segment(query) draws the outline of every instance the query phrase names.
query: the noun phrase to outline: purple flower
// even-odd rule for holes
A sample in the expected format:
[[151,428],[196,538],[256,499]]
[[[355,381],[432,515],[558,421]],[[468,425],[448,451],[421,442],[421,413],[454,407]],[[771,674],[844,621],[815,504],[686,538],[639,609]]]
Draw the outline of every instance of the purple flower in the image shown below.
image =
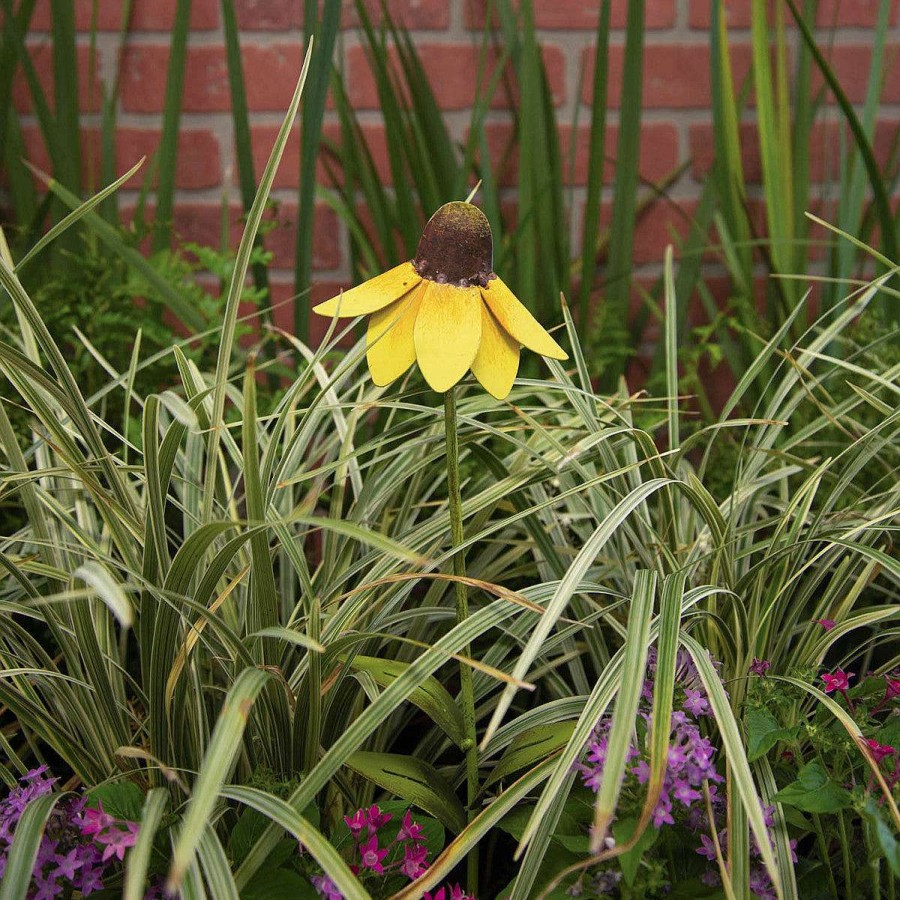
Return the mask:
[[674,824],[674,820],[671,814],[672,807],[671,800],[666,793],[661,794],[653,813],[653,821],[654,827],[659,828],[664,824]]
[[384,869],[382,862],[388,853],[388,849],[378,849],[378,839],[376,834],[372,834],[367,841],[359,845],[360,859],[363,868],[369,868],[377,874],[384,874]]
[[52,873],[55,878],[63,878],[71,881],[75,878],[77,870],[82,867],[83,863],[78,858],[78,853],[77,849],[73,848],[65,856],[57,855],[55,857],[56,866]]
[[320,875],[314,875],[310,877],[310,881],[320,897],[326,898],[326,900],[343,900],[343,896],[329,876],[324,874]]
[[401,826],[396,839],[401,842],[408,841],[418,842],[424,840],[422,828],[420,824],[413,822],[411,812],[407,810],[402,820]]
[[686,806],[690,806],[693,802],[702,798],[702,794],[698,791],[692,788],[688,782],[681,779],[676,781],[673,792],[674,797]]
[[716,854],[715,844],[711,837],[706,834],[700,834],[701,847],[697,848],[696,853],[703,856],[708,860],[715,861],[717,857]]
[[641,759],[636,766],[631,769],[632,773],[636,776],[638,783],[645,784],[649,779],[651,770],[649,764],[646,760]]
[[426,860],[428,849],[423,845],[416,845],[412,847],[408,846],[404,848],[404,858],[400,868],[401,873],[407,876],[410,880],[414,880],[424,873],[427,869]]
[[771,663],[767,660],[754,657],[753,661],[749,669],[750,674],[764,677],[770,668]]
[[682,707],[688,712],[697,717],[704,715],[709,711],[709,704],[700,690],[693,690],[687,687],[685,690],[685,700]]

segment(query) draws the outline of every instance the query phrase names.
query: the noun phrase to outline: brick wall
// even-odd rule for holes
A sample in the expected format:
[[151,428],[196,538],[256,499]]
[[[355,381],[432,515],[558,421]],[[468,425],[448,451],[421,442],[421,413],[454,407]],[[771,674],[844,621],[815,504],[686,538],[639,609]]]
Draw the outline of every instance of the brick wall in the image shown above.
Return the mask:
[[[711,0],[647,0],[641,174],[655,181],[687,162],[687,173],[674,185],[672,196],[687,214],[693,210],[712,154],[711,143],[708,27]],[[177,181],[176,227],[188,239],[217,243],[223,190],[237,200],[228,89],[219,0],[194,0]],[[302,63],[301,0],[236,0],[258,172],[266,157]],[[391,12],[410,29],[453,132],[463,137],[474,88],[474,55],[484,14],[484,0],[390,0]],[[594,54],[592,45],[599,0],[534,0],[535,19],[563,129],[563,142],[577,141],[572,173],[576,201],[583,200],[586,175],[586,116]],[[122,169],[141,155],[151,153],[159,141],[169,35],[176,0],[135,0],[132,31],[123,55],[117,153]],[[819,24],[833,44],[829,55],[851,99],[859,102],[865,90],[877,0],[820,0]],[[344,28],[338,45],[348,76],[349,93],[385,170],[384,145],[375,92],[354,26],[351,2],[345,2]],[[285,225],[268,239],[276,261],[276,297],[288,295],[294,237],[290,227],[298,177],[298,144],[295,132],[275,184]],[[349,279],[347,240],[333,213],[323,206],[317,210],[314,256],[318,296],[329,292]],[[671,229],[682,232],[686,221],[671,204],[659,204],[640,219],[635,247],[635,261],[650,276],[655,274]],[[883,115],[876,147],[882,159],[889,153],[900,123],[900,35],[895,34],[886,59]],[[110,78],[115,70],[121,0],[100,0],[97,78]],[[609,129],[615,140],[627,0],[613,0]],[[751,0],[726,2],[734,52],[735,77],[739,79],[748,71],[750,52],[749,15]],[[96,111],[98,91],[88,83],[88,34],[93,0],[74,0],[81,37],[80,58],[83,108]],[[818,179],[832,178],[838,125],[826,123],[816,134],[811,150],[813,176]],[[37,68],[46,77],[51,63],[46,36],[50,23],[49,0],[37,0],[32,41]],[[493,145],[500,147],[511,126],[508,110],[493,109],[486,124]],[[745,125],[743,146],[751,179],[760,177],[752,113]],[[46,161],[22,91],[18,97],[32,154],[39,163]],[[97,143],[96,118],[87,117],[86,143]],[[333,113],[326,113],[326,133],[335,129]],[[896,29],[900,4],[894,0],[891,18]],[[571,127],[580,104],[581,112],[577,131]]]

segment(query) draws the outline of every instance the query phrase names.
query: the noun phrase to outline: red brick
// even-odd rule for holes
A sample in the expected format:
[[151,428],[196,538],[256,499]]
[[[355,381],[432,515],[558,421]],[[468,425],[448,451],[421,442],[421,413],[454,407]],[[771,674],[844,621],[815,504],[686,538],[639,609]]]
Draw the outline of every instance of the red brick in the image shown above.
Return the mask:
[[[420,44],[417,49],[439,106],[446,111],[470,108],[475,98],[479,65],[479,49],[470,45]],[[350,103],[357,109],[374,109],[379,107],[377,88],[363,47],[355,46],[348,50],[347,80]],[[565,100],[565,56],[557,46],[544,46],[542,52],[555,103],[559,105]],[[509,106],[509,98],[501,84],[493,98],[492,107]],[[496,51],[488,54],[487,72],[482,84],[486,85],[497,59]],[[396,54],[392,54],[392,62],[396,67]]]
[[[340,146],[341,134],[339,124],[326,122],[323,126],[323,139],[320,147],[316,170],[317,183],[331,186],[342,183],[339,164],[325,144],[332,143]],[[274,187],[291,189],[299,187],[300,177],[300,130],[299,125],[292,129],[280,166],[275,176]],[[364,123],[361,130],[367,147],[372,155],[379,177],[384,184],[391,184],[391,174],[384,126]],[[252,127],[251,136],[255,171],[258,177],[266,164],[278,131],[278,125],[260,125]],[[332,178],[331,174],[335,175],[336,181]]]
[[[237,0],[236,11],[239,27],[244,30],[255,31],[281,31],[293,28],[303,28],[303,3],[296,0]],[[394,23],[412,30],[445,30],[449,24],[449,5],[443,0],[387,0],[389,14]],[[356,13],[355,0],[343,0],[341,22],[342,28],[355,28],[360,23]],[[367,12],[373,24],[378,25],[382,18],[381,0],[366,0]]]
[[[347,281],[317,280],[312,284],[309,294],[303,297],[296,297],[292,282],[284,282],[273,280],[271,286],[272,321],[275,326],[289,334],[294,335],[294,312],[296,304],[303,303],[310,307],[309,324],[309,342],[311,347],[317,347],[323,340],[332,320],[311,312],[312,306],[329,299],[352,285]],[[356,341],[351,331],[341,342],[341,346],[351,346]],[[341,332],[348,323],[346,320],[338,323],[338,328]],[[288,346],[287,352],[292,352]]]
[[[338,220],[336,214],[324,204],[316,204],[313,229],[313,268],[320,270],[332,270],[338,268],[341,263]],[[278,227],[266,235],[264,245],[274,254],[271,266],[275,269],[293,269],[295,256],[297,208],[295,204],[284,204],[278,208],[276,215]]]
[[[651,45],[645,46],[643,64],[642,105],[646,108],[667,108],[680,109],[707,108],[711,102],[710,71],[710,52],[708,44]],[[609,62],[608,99],[611,107],[620,106],[623,78],[624,46],[614,44],[610,47]],[[740,84],[749,71],[751,51],[748,45],[738,44],[731,47],[733,74],[736,84]],[[584,50],[582,96],[583,102],[590,104],[593,90],[594,48]]]
[[[534,20],[537,27],[542,29],[582,30],[597,31],[601,0],[534,0]],[[675,8],[677,0],[647,0],[645,7],[645,27],[649,29],[661,29],[671,27],[675,21]],[[488,5],[487,0],[464,0],[464,18],[467,29],[480,30],[484,28]],[[627,21],[627,0],[612,0],[610,23],[612,28],[624,28]],[[500,26],[494,4],[493,27]]]
[[[133,4],[129,31],[170,31],[174,23],[177,0],[138,0]],[[218,27],[218,0],[192,0],[190,22],[191,30],[211,30]],[[100,0],[97,11],[97,30],[102,31],[119,31],[121,27],[123,0]],[[94,0],[73,0],[77,30],[85,32],[92,28]],[[51,29],[52,17],[49,0],[37,0],[31,24],[32,30],[47,31]]]
[[[99,75],[102,54],[97,50],[93,80],[89,79],[90,71],[90,47],[85,44],[76,47],[78,74],[79,101],[82,112],[95,112],[100,109],[102,96]],[[28,50],[41,85],[51,109],[55,108],[53,85],[53,70],[52,47],[49,42],[28,44]],[[12,87],[12,96],[14,107],[19,113],[27,113],[32,111],[30,91],[19,66]]]
[[[677,168],[679,160],[677,131],[672,123],[653,122],[642,124],[640,174],[646,181],[659,182]],[[517,159],[515,151],[513,126],[509,123],[494,123],[484,126],[491,155],[492,171],[503,186],[515,186],[518,175]],[[572,127],[564,124],[560,129],[560,151],[565,169],[564,176],[567,184],[586,185],[588,175],[590,128],[586,125],[579,126],[577,133],[573,168],[570,173],[568,164],[571,157]],[[604,169],[604,183],[611,184],[614,178],[616,149],[618,140],[618,125],[607,126],[604,152],[606,163]]]

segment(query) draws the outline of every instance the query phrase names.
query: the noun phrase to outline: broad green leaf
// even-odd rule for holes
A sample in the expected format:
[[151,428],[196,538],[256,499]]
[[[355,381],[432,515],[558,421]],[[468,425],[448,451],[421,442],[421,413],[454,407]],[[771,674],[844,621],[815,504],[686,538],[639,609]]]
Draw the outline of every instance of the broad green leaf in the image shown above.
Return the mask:
[[575,722],[559,722],[534,727],[514,738],[505,752],[491,772],[484,786],[486,787],[511,774],[530,766],[554,753],[566,745],[571,737],[575,727]]
[[803,811],[813,813],[834,813],[849,807],[852,801],[850,793],[838,783],[830,779],[821,763],[816,759],[803,766],[796,780],[778,792],[774,797],[776,801],[793,806]]
[[[645,828],[634,847],[618,857],[624,880],[629,886],[633,885],[642,856],[656,841],[660,833],[657,828]],[[614,823],[611,830],[617,844],[626,843],[632,836],[638,823],[638,818],[631,817],[626,819],[619,820]]]
[[750,708],[744,716],[744,725],[747,737],[747,755],[748,761],[753,762],[766,754],[779,741],[790,740],[796,737],[801,726],[795,726],[791,728],[782,728],[770,711],[764,708]]
[[[422,710],[460,747],[465,738],[465,730],[462,715],[458,706],[451,695],[434,676],[430,676],[415,689],[408,697],[409,701]],[[376,683],[386,688],[409,669],[409,664],[398,661],[364,656],[355,656],[349,664],[353,670],[368,673]]]
[[347,758],[345,765],[376,784],[436,817],[455,833],[461,832],[466,824],[465,811],[451,787],[432,765],[416,757],[364,751],[356,751]]

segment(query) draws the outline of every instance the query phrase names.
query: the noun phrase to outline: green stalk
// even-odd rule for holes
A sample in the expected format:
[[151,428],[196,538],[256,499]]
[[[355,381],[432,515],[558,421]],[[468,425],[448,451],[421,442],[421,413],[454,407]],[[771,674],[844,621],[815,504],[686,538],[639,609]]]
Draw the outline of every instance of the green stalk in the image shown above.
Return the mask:
[[[444,395],[447,479],[451,530],[451,543],[454,548],[460,547],[464,539],[459,471],[459,457],[455,389],[451,388]],[[468,821],[472,821],[475,816],[474,804],[479,790],[478,756],[475,719],[474,696],[471,670],[467,664],[460,662],[460,696],[466,737],[463,744],[466,760],[467,804]],[[457,625],[466,620],[469,616],[467,586],[461,580],[466,574],[464,551],[460,550],[453,555],[453,566]],[[469,853],[467,859],[467,888],[469,893],[478,895],[478,853],[476,845]],[[470,646],[465,646],[462,651],[463,655],[470,656]]]

